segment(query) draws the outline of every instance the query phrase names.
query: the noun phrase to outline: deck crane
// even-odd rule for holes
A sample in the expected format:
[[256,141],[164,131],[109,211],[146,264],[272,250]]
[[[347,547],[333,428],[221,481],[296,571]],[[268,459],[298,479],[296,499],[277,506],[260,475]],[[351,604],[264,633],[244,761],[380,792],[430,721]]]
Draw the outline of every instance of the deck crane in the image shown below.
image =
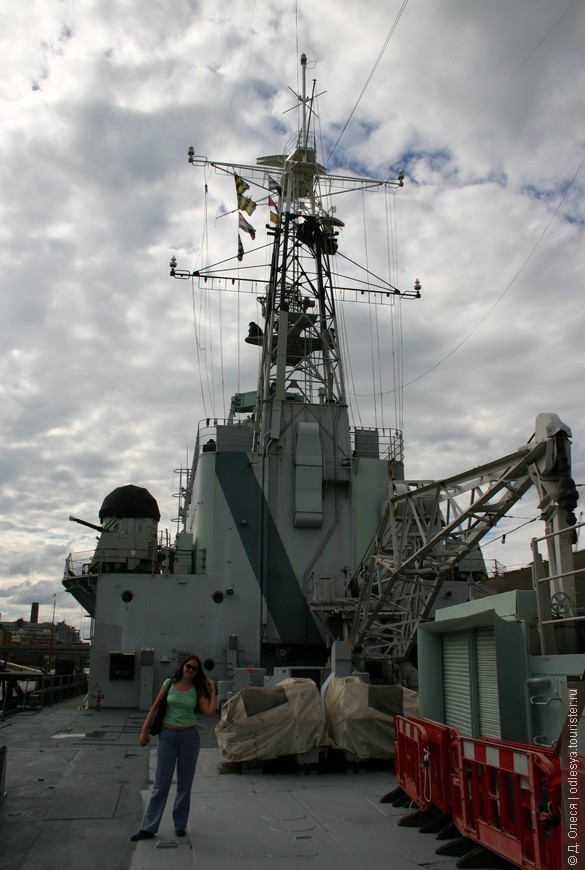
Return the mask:
[[[576,609],[572,549],[575,538],[575,508],[578,496],[571,474],[570,429],[552,412],[537,415],[534,435],[514,453],[446,479],[437,481],[389,481],[387,506],[383,518],[367,552],[355,572],[351,584],[357,595],[348,636],[358,654],[369,660],[380,659],[396,663],[407,662],[413,653],[418,625],[427,618],[445,580],[461,562],[532,486],[536,487],[549,545],[550,575],[562,579],[540,584],[539,605],[541,623],[550,623],[551,617],[575,618]],[[346,601],[346,619],[351,610]]]

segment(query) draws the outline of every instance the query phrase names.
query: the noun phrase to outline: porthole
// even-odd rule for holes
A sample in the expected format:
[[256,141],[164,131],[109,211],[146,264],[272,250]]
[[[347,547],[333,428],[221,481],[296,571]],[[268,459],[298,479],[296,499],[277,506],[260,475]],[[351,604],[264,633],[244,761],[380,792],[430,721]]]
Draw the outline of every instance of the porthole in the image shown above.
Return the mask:
[[221,591],[217,591],[213,593],[212,598],[213,601],[218,604],[222,602],[224,597],[223,593]]
[[121,595],[122,600],[126,603],[130,603],[133,599],[134,598],[134,594],[129,590],[125,590]]
[[214,670],[215,666],[215,663],[213,659],[209,658],[208,658],[204,660],[203,665],[204,669],[206,672]]

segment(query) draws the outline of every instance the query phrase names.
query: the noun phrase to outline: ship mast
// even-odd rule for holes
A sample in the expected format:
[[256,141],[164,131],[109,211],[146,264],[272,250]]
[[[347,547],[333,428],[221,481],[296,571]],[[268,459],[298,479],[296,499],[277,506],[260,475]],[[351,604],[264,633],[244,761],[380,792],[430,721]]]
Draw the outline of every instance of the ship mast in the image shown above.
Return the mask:
[[[268,231],[273,238],[269,277],[264,296],[258,297],[263,317],[262,327],[253,323],[245,342],[262,347],[254,417],[254,448],[263,451],[268,443],[279,439],[283,424],[283,403],[289,402],[348,409],[336,317],[333,272],[338,246],[339,231],[345,224],[335,216],[336,208],[329,205],[332,196],[349,190],[402,187],[404,175],[391,179],[354,178],[327,173],[317,160],[316,136],[310,125],[314,116],[315,80],[309,97],[307,89],[307,58],[304,53],[301,57],[301,93],[295,94],[300,108],[300,127],[286,153],[260,157],[254,167],[211,161],[189,149],[189,162],[196,166],[213,166],[217,171],[236,175],[243,174],[278,200],[277,222],[270,225]],[[416,282],[414,292],[403,292],[376,277],[377,287],[362,282],[359,292],[420,298],[420,285]],[[213,269],[192,272],[178,269],[174,256],[171,261],[171,276],[179,278],[197,277],[206,281],[221,277]]]
[[274,231],[274,246],[267,297],[261,300],[264,309],[266,330],[263,339],[262,360],[259,375],[256,421],[259,436],[277,440],[280,433],[282,405],[288,395],[298,395],[304,402],[346,405],[343,369],[338,345],[331,262],[337,250],[338,228],[344,225],[323,207],[320,191],[320,179],[326,172],[317,162],[315,135],[310,129],[313,107],[315,83],[311,97],[307,96],[306,77],[307,57],[301,56],[302,90],[298,98],[301,109],[301,127],[293,147],[287,155],[259,159],[258,163],[281,170],[280,222]]
[[[378,523],[380,506],[386,496],[388,472],[402,466],[402,433],[351,429],[336,311],[339,294],[353,293],[360,302],[377,293],[379,302],[395,297],[420,298],[420,285],[404,293],[365,268],[358,278],[360,267],[337,249],[342,222],[337,216],[333,197],[352,191],[403,187],[403,176],[386,180],[331,174],[318,162],[315,129],[316,83],[307,84],[307,57],[302,55],[300,93],[295,93],[300,118],[297,132],[282,152],[258,158],[255,165],[212,161],[188,148],[190,164],[210,168],[236,183],[238,228],[255,239],[255,230],[244,217],[263,204],[268,205],[269,265],[260,263],[264,279],[246,277],[259,264],[263,243],[245,252],[239,237],[238,254],[193,272],[179,268],[173,255],[170,275],[180,279],[198,278],[200,288],[223,290],[248,286],[257,298],[261,313],[257,323],[250,323],[245,342],[261,350],[256,391],[234,395],[229,420],[214,423],[215,436],[209,439],[210,420],[204,421],[207,441],[202,447],[198,437],[186,502],[185,532],[192,534],[197,554],[202,556],[207,576],[234,576],[256,615],[257,633],[246,616],[244,649],[248,658],[270,666],[285,661],[321,661],[328,637],[337,636],[340,629],[338,610],[330,615],[331,626],[311,609],[323,579],[346,594],[347,578]],[[240,266],[243,256],[256,256],[253,265]],[[339,276],[344,262],[351,262],[350,275]],[[230,554],[240,552],[237,568]]]

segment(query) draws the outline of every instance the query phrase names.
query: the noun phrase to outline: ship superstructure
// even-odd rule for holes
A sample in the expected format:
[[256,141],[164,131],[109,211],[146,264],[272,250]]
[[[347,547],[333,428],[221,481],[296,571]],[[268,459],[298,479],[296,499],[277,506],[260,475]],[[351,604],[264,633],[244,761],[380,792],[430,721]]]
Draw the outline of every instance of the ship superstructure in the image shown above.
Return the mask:
[[[340,277],[342,222],[333,203],[337,191],[402,188],[404,176],[381,180],[330,174],[319,161],[313,124],[315,88],[307,95],[306,58],[301,57],[300,128],[284,153],[259,158],[255,165],[211,161],[189,148],[189,163],[228,176],[235,187],[241,226],[246,227],[257,187],[270,203],[271,258],[265,280],[248,279],[239,267],[241,256],[193,271],[171,259],[171,275],[219,292],[229,283],[246,283],[258,294],[260,323],[250,322],[244,342],[260,351],[257,389],[234,394],[228,418],[208,417],[199,424],[191,468],[179,469],[179,529],[173,542],[158,531],[159,507],[141,487],[123,486],[107,497],[100,511],[99,542],[94,554],[67,559],[64,584],[94,618],[92,683],[110,706],[149,706],[155,689],[185,652],[197,650],[212,678],[227,683],[247,668],[259,678],[309,668],[325,671],[334,642],[349,643],[358,669],[384,681],[400,680],[402,667],[412,661],[417,629],[439,606],[467,600],[469,583],[486,577],[478,542],[525,491],[539,480],[557,441],[571,434],[555,415],[542,415],[535,442],[508,456],[443,482],[405,480],[402,434],[398,429],[351,427],[337,307],[340,294],[370,294],[401,301],[421,297],[419,280],[406,292],[364,269],[361,277]],[[553,487],[568,469],[553,466]]]
[[[301,58],[300,130],[286,153],[260,158],[255,166],[211,162],[189,149],[189,163],[233,175],[239,204],[245,212],[250,183],[264,187],[275,207],[271,217],[272,255],[264,293],[259,297],[262,323],[250,323],[246,343],[262,349],[256,390],[234,395],[228,419],[208,418],[199,425],[192,467],[180,472],[180,527],[173,546],[153,546],[151,509],[148,514],[152,569],[144,573],[144,554],[121,576],[111,559],[106,567],[101,559],[113,537],[112,519],[103,529],[97,552],[81,566],[70,558],[64,584],[95,617],[93,675],[102,688],[110,681],[109,653],[133,653],[136,679],[143,659],[152,657],[157,679],[165,673],[177,650],[198,649],[214,678],[225,679],[238,667],[325,666],[331,641],[348,635],[351,616],[343,602],[351,599],[350,581],[378,526],[387,496],[389,478],[403,478],[402,432],[392,428],[350,428],[336,305],[338,288],[333,268],[343,224],[330,204],[335,189],[400,188],[404,179],[359,179],[328,174],[318,161],[315,135],[311,127],[314,97],[307,94],[305,55]],[[420,298],[420,284],[403,293],[387,282],[371,278],[351,289],[401,298]],[[195,272],[181,269],[172,258],[171,276],[194,279],[213,287],[231,274],[211,268]],[[109,693],[117,698],[117,685]]]
[[[227,704],[216,733],[235,750],[239,715],[248,746],[244,761],[299,753],[296,737],[271,755],[276,732],[265,713],[286,704],[282,720],[299,722],[281,681],[288,676],[310,676],[322,689],[315,705],[320,733],[306,753],[340,749],[360,758],[388,758],[395,751],[400,791],[386,797],[421,808],[407,821],[456,839],[449,854],[462,855],[478,843],[523,868],[558,870],[563,836],[583,834],[560,787],[572,755],[576,791],[585,783],[585,760],[577,745],[583,731],[584,620],[574,564],[577,488],[571,477],[570,430],[553,412],[537,415],[534,435],[516,451],[444,480],[415,481],[405,478],[402,433],[397,429],[351,427],[337,307],[340,290],[420,299],[420,283],[405,293],[371,273],[365,281],[338,277],[343,223],[331,202],[336,189],[401,188],[403,176],[383,181],[331,175],[319,162],[313,129],[315,84],[307,95],[306,56],[301,57],[300,130],[284,153],[260,158],[255,166],[211,161],[189,148],[189,163],[234,178],[241,228],[250,233],[251,184],[265,192],[270,204],[271,259],[258,299],[261,322],[250,322],[244,342],[260,351],[257,389],[233,395],[228,419],[209,417],[199,424],[192,465],[179,470],[179,528],[174,542],[158,532],[159,506],[144,488],[124,485],[106,497],[99,514],[101,525],[87,524],[101,534],[94,553],[68,559],[63,583],[94,618],[90,698],[109,707],[149,707],[159,685],[186,653],[196,650]],[[532,485],[538,492],[549,566],[534,543],[533,589],[467,601],[469,586],[486,575],[478,544]],[[240,272],[241,251],[231,272],[228,260],[192,272],[171,259],[171,276],[219,291],[229,283],[260,285]],[[420,697],[406,688],[416,652],[419,656]],[[248,710],[242,698],[264,687]],[[345,701],[354,691],[359,699],[349,714]],[[405,709],[407,697],[421,715]],[[381,726],[378,746],[372,735]]]
[[[285,664],[324,664],[324,651],[341,628],[332,626],[309,606],[322,597],[346,597],[350,579],[378,524],[391,475],[402,477],[402,436],[398,430],[350,429],[337,317],[333,267],[342,222],[327,203],[322,188],[347,184],[345,178],[328,176],[318,161],[315,137],[310,128],[312,101],[306,95],[306,58],[302,56],[301,129],[289,153],[260,158],[256,167],[237,167],[236,187],[249,184],[237,172],[258,176],[277,201],[269,279],[260,302],[263,317],[262,324],[251,323],[246,343],[262,347],[257,392],[234,398],[232,408],[239,412],[225,425],[217,425],[213,434],[201,430],[189,481],[184,531],[193,536],[197,564],[206,564],[206,573],[225,577],[234,583],[234,597],[245,589],[257,621],[252,637],[243,642],[243,659],[268,667]],[[233,517],[227,549],[224,526],[209,519],[220,504],[225,517]],[[398,187],[402,178],[375,184]],[[213,273],[198,272],[198,280],[211,280]],[[191,153],[192,164],[209,162]],[[184,277],[172,262],[172,275]]]

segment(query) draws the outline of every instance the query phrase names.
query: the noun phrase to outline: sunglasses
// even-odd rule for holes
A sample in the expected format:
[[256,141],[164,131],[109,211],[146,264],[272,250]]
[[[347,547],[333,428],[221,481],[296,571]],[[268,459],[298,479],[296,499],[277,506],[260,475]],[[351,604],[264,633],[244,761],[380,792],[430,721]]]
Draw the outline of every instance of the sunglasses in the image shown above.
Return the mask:
[[196,671],[197,669],[197,665],[186,664],[185,663],[184,668],[191,671]]

